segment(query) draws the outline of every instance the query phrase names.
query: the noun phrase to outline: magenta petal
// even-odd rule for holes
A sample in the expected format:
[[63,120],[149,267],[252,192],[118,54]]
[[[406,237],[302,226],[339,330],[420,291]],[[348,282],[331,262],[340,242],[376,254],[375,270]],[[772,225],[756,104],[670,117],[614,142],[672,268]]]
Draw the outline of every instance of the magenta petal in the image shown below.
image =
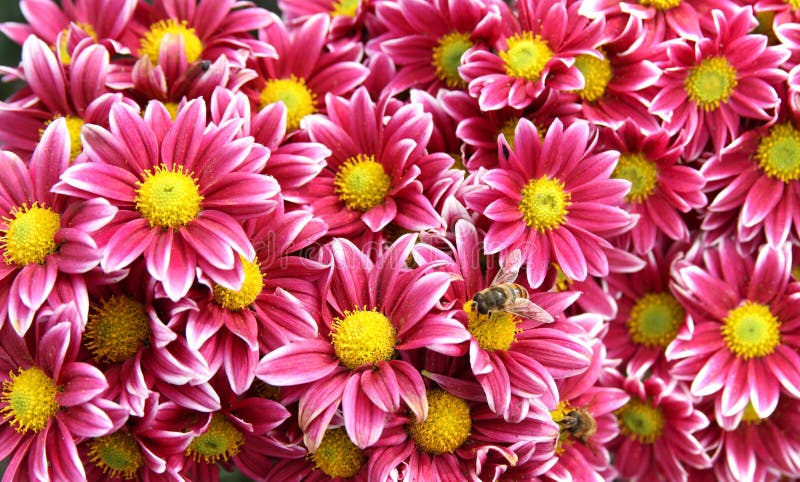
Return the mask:
[[173,124],[162,141],[161,150],[161,156],[165,165],[170,169],[175,165],[182,165],[189,171],[198,170],[195,165],[195,159],[201,147],[203,131],[206,125],[205,116],[206,107],[202,98],[190,100],[180,111]]
[[[332,345],[327,341],[320,339],[310,339],[302,342],[290,343],[271,352],[262,358],[256,370],[256,376],[266,383],[277,386],[289,386],[307,383],[322,379],[332,373],[339,365],[339,361],[334,354]],[[303,370],[297,370],[300,366]]]
[[227,375],[230,386],[234,393],[240,395],[246,391],[252,383],[255,375],[255,370],[258,363],[258,349],[252,349],[240,338],[233,336],[227,336],[224,354],[224,368]]
[[108,388],[108,384],[102,372],[95,367],[86,363],[76,362],[71,362],[64,365],[61,371],[61,389],[56,398],[59,404],[64,407],[68,407],[81,404],[89,401],[96,396],[100,394]]
[[364,371],[361,376],[361,388],[374,405],[385,412],[394,412],[398,410],[400,402],[399,387],[396,377],[390,365],[382,361],[377,364],[373,369]]
[[743,410],[746,406],[749,400],[750,387],[748,386],[747,373],[747,363],[752,363],[752,360],[748,362],[744,362],[741,358],[735,357],[728,368],[728,375],[722,390],[721,403],[722,414],[726,416],[731,416]]
[[800,398],[800,354],[785,345],[778,345],[774,353],[764,358],[764,360],[774,376],[788,393],[795,398]]
[[107,434],[113,429],[114,425],[112,421],[104,411],[92,403],[85,403],[64,409],[59,413],[59,417],[68,427],[70,432],[74,435],[85,437],[99,437]]
[[342,411],[346,430],[351,440],[360,448],[364,449],[376,443],[382,434],[386,419],[386,413],[373,404],[362,390],[359,376],[351,376],[345,386],[342,398]]
[[52,442],[58,447],[47,447],[52,450],[47,450],[47,463],[50,467],[52,474],[52,480],[84,480],[86,476],[83,465],[71,433],[66,425],[61,420],[57,419],[48,436],[48,445]]
[[483,388],[486,395],[488,407],[494,412],[500,415],[504,415],[509,407],[511,399],[511,391],[509,375],[504,365],[494,354],[490,353],[492,369],[484,374],[476,375],[476,378]]
[[748,384],[750,391],[750,400],[756,413],[762,418],[766,418],[772,414],[776,408],[780,397],[780,386],[777,379],[768,372],[766,364],[752,360],[747,365],[747,370]]
[[12,293],[16,291],[23,304],[34,310],[38,309],[49,295],[53,288],[58,274],[58,269],[49,261],[44,265],[35,264],[31,263],[24,267],[17,275],[12,285]]
[[308,426],[319,416],[330,409],[336,410],[339,406],[344,388],[352,373],[343,368],[330,376],[322,378],[308,388],[300,398],[298,408],[298,425],[303,430],[307,430]]
[[101,261],[101,265],[106,272],[111,272],[119,270],[128,266],[151,244],[156,236],[155,230],[151,229],[147,221],[142,218],[136,218],[128,222],[114,226],[114,233],[103,248],[103,258]]
[[213,412],[221,409],[219,396],[208,383],[204,383],[193,385],[187,385],[177,386],[166,383],[156,383],[156,390],[169,399],[184,408],[201,412]]
[[378,232],[385,228],[395,217],[397,213],[397,207],[395,201],[391,198],[387,198],[383,203],[372,208],[363,214],[361,215],[361,219],[372,232]]
[[399,360],[389,362],[397,379],[401,397],[405,403],[414,415],[416,419],[421,421],[427,418],[428,412],[428,405],[424,382],[420,373],[416,368],[406,362]]
[[722,389],[728,374],[728,370],[733,356],[727,349],[721,349],[711,356],[697,374],[691,386],[691,391],[694,396],[703,396],[710,395]]
[[586,280],[588,266],[585,257],[577,240],[568,229],[562,227],[548,232],[554,257],[567,278],[579,281]]

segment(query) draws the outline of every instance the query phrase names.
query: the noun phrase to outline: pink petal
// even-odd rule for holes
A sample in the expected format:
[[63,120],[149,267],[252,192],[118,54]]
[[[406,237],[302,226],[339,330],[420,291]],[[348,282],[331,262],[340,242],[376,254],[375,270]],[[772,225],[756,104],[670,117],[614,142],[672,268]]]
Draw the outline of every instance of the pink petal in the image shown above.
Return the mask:
[[342,411],[346,430],[350,438],[358,447],[363,449],[375,444],[379,439],[383,431],[386,418],[386,413],[373,404],[360,388],[360,376],[352,376],[346,383],[342,397]]
[[377,364],[373,369],[364,371],[361,376],[361,388],[373,404],[384,412],[394,412],[399,409],[400,399],[399,393],[400,391],[396,376],[390,365],[382,361]]
[[416,368],[406,362],[399,360],[389,362],[396,376],[400,390],[400,395],[406,405],[414,415],[417,420],[423,420],[427,418],[428,412],[428,405],[424,382],[420,373]]
[[59,417],[65,424],[73,435],[84,437],[97,437],[106,435],[113,429],[114,425],[112,421],[107,414],[93,403],[85,403],[63,409],[59,412]]
[[722,349],[711,356],[697,374],[692,383],[691,388],[692,395],[697,396],[704,396],[713,394],[723,388],[726,379],[728,375],[728,368],[734,356],[726,349]]
[[61,390],[56,397],[59,404],[64,407],[68,407],[86,403],[104,391],[108,388],[108,384],[102,372],[97,368],[86,363],[76,362],[71,362],[64,365],[61,371]]
[[[327,341],[320,339],[310,339],[302,342],[291,343],[275,350],[264,356],[261,360],[256,371],[256,376],[266,383],[277,386],[289,386],[307,383],[322,379],[331,374],[339,365],[339,360],[335,357],[332,345]],[[299,371],[297,367],[304,367]]]
[[148,222],[142,218],[136,218],[129,222],[115,226],[114,233],[103,248],[103,258],[101,261],[101,265],[106,272],[112,272],[126,267],[129,265],[152,244],[156,236],[155,230],[151,229]]

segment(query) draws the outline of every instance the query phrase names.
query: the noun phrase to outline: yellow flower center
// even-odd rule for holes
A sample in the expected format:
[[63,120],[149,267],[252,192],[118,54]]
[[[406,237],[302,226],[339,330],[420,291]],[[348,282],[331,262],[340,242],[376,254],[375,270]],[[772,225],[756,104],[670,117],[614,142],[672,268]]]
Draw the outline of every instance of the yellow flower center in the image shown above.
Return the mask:
[[365,212],[373,207],[383,203],[391,185],[391,179],[384,169],[382,165],[374,160],[374,156],[360,154],[355,157],[349,158],[339,169],[334,178],[335,191],[349,209]]
[[737,84],[737,72],[725,57],[719,56],[705,59],[698,65],[691,70],[685,81],[684,86],[689,98],[705,111],[710,111],[719,108],[720,103],[727,103]]
[[353,477],[359,472],[366,462],[366,456],[349,438],[344,428],[336,428],[327,430],[316,452],[310,456],[314,464],[328,476],[332,478],[348,478]]
[[761,139],[754,157],[763,171],[770,177],[778,179],[784,183],[788,183],[800,179],[800,132],[791,124],[785,123],[776,125],[769,130],[769,134]]
[[658,347],[665,348],[677,335],[678,330],[683,323],[684,309],[673,296],[667,293],[648,293],[636,301],[626,324],[634,342],[649,347]]
[[641,5],[648,7],[652,7],[659,10],[667,10],[671,9],[680,5],[680,0],[639,0]]
[[436,70],[436,74],[440,80],[444,81],[448,88],[456,89],[465,87],[466,83],[459,75],[458,68],[461,64],[461,58],[464,53],[473,46],[468,34],[459,32],[452,32],[443,36],[438,40],[438,44],[433,50],[433,65]]
[[13,371],[9,373],[10,378],[4,381],[0,400],[5,406],[0,409],[3,419],[9,423],[17,432],[25,432],[29,431],[38,432],[46,427],[51,417],[55,416],[59,408],[56,397],[59,390],[54,381],[43,371],[36,366],[26,369],[19,368],[16,375]]
[[427,390],[428,410],[428,416],[425,421],[419,422],[412,418],[408,426],[408,433],[418,448],[432,455],[438,455],[448,453],[452,453],[462,445],[469,437],[471,428],[470,408],[466,401],[450,394],[440,389]]
[[645,444],[652,444],[661,436],[664,423],[663,416],[660,409],[642,401],[637,399],[631,399],[627,404],[614,412],[618,419],[618,423],[622,434],[639,442]]
[[340,16],[355,17],[361,0],[338,0],[333,3],[333,9],[330,15],[333,17]]
[[244,436],[232,423],[227,420],[225,416],[218,413],[214,413],[207,430],[202,434],[193,438],[186,450],[186,455],[191,457],[195,462],[212,463],[219,461],[223,462],[227,461],[238,453],[244,441]]
[[178,112],[179,108],[179,104],[175,102],[170,101],[163,104],[165,108],[168,112],[170,116],[170,117],[173,121],[176,119]]
[[611,64],[605,56],[601,59],[591,55],[582,54],[575,57],[575,65],[582,74],[585,80],[585,87],[576,93],[584,100],[591,102],[596,100],[603,96],[607,85],[611,81],[613,74]]
[[748,402],[747,406],[745,407],[744,412],[742,416],[742,421],[751,424],[760,424],[764,420],[758,415],[753,406],[751,402]]
[[566,219],[571,201],[571,193],[565,192],[563,182],[543,176],[537,179],[531,179],[521,191],[522,197],[518,207],[528,227],[532,227],[542,233],[553,230],[566,223]]
[[[566,418],[568,413],[574,410],[569,401],[565,400],[560,402],[559,403],[555,410],[550,411],[551,419],[557,424]],[[560,430],[555,451],[556,455],[562,455],[566,448],[573,443],[571,434],[565,430]]]
[[771,312],[768,306],[750,301],[746,302],[730,311],[723,321],[721,332],[724,339],[732,353],[743,359],[759,358],[771,354],[780,343],[780,322]]
[[140,302],[126,296],[113,295],[97,304],[91,306],[87,324],[84,333],[85,345],[92,354],[95,360],[116,363],[126,360],[134,356],[142,346],[149,342],[151,334],[149,319],[144,305]]
[[481,348],[487,351],[504,351],[509,349],[511,344],[516,340],[516,334],[521,331],[516,328],[519,321],[512,313],[501,311],[497,311],[484,315],[472,310],[472,305],[471,301],[467,301],[463,307],[468,316],[468,330],[476,340]]
[[626,200],[631,203],[640,203],[650,197],[654,191],[658,181],[658,168],[656,164],[648,159],[641,153],[620,154],[619,160],[612,174],[612,178],[627,180],[631,182],[631,186],[630,190],[626,196]]
[[141,40],[139,54],[147,56],[154,65],[158,63],[160,49],[165,42],[168,44],[172,43],[177,44],[179,37],[183,38],[185,56],[188,63],[193,63],[199,58],[203,50],[203,45],[196,33],[194,28],[187,27],[187,21],[184,20],[179,23],[176,19],[161,20],[151,25],[148,31]]
[[[54,48],[57,52],[60,60],[63,65],[70,65],[72,61],[69,50],[69,28],[64,28],[57,39],[57,43]],[[83,30],[93,39],[97,41],[98,37],[96,32],[90,24],[82,22],[75,22],[75,24]]]
[[367,310],[365,306],[362,310],[358,308],[352,311],[346,310],[343,318],[335,318],[332,325],[331,338],[337,356],[344,366],[351,370],[366,365],[372,365],[378,362],[391,359],[395,352],[396,330],[387,317],[375,309]]
[[515,34],[507,40],[507,49],[498,53],[506,65],[506,72],[509,76],[534,81],[539,79],[544,68],[547,63],[554,55],[547,42],[538,35],[534,36],[529,30],[520,34]]
[[786,4],[787,3],[795,10],[796,10],[800,9],[800,0],[786,0]]
[[151,227],[177,228],[194,220],[199,214],[203,197],[199,193],[199,187],[192,173],[185,173],[182,165],[175,165],[172,170],[167,169],[165,165],[161,164],[143,173],[143,181],[137,183],[135,202],[136,209],[149,223]]
[[134,480],[140,468],[144,467],[144,460],[136,440],[129,434],[119,431],[110,435],[94,439],[88,443],[88,454],[92,462],[102,470],[103,474],[110,478],[121,478],[125,480]]
[[43,264],[46,257],[56,251],[57,245],[54,238],[60,228],[60,215],[36,201],[29,207],[26,203],[21,206],[12,208],[9,216],[2,219],[4,225],[0,232],[2,236],[1,242],[5,250],[4,259],[6,263],[22,267],[32,263]]
[[263,276],[257,259],[251,262],[241,258],[244,269],[244,280],[241,289],[237,291],[229,289],[217,284],[213,285],[213,294],[215,302],[224,308],[231,311],[237,311],[245,308],[253,304],[263,288],[264,283]]
[[277,102],[281,102],[286,106],[287,116],[287,132],[293,131],[299,128],[301,120],[307,116],[316,112],[316,94],[307,87],[304,79],[293,75],[287,79],[272,79],[268,80],[259,97],[260,108]]

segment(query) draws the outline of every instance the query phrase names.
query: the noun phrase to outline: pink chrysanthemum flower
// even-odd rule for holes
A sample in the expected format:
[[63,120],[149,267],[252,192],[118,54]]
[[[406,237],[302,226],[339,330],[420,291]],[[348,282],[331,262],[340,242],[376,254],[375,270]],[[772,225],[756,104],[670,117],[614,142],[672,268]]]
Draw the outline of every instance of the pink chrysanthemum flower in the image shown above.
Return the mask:
[[348,98],[367,76],[369,70],[360,63],[363,52],[361,43],[354,41],[341,41],[337,43],[329,43],[327,33],[330,26],[330,18],[325,15],[314,15],[294,29],[290,29],[276,16],[269,25],[258,31],[258,39],[276,48],[276,58],[258,57],[254,59],[251,66],[258,74],[258,78],[243,89],[257,106],[259,110],[273,103],[282,102],[286,107],[286,131],[291,132],[297,130],[306,116],[319,112],[325,113],[325,98],[328,93]]
[[763,233],[771,246],[780,247],[789,240],[800,240],[800,216],[797,206],[800,201],[800,169],[796,164],[796,158],[792,151],[795,147],[800,148],[800,124],[791,116],[781,116],[778,123],[744,132],[717,155],[711,157],[701,168],[701,172],[708,180],[711,186],[720,188],[711,201],[702,225],[704,229],[720,230],[726,227],[735,228],[739,239],[745,241],[761,239],[759,235]]
[[526,119],[521,119],[516,128],[512,149],[502,136],[499,142],[499,168],[487,171],[482,179],[484,186],[466,193],[465,198],[468,207],[483,214],[493,222],[487,232],[483,244],[487,254],[501,252],[501,260],[511,251],[520,249],[526,258],[526,272],[528,283],[535,288],[542,284],[551,265],[554,261],[569,279],[583,281],[588,275],[605,276],[608,272],[608,252],[612,247],[606,238],[620,234],[631,226],[630,215],[618,207],[630,186],[630,182],[610,177],[617,163],[618,152],[610,151],[595,151],[596,136],[585,121],[578,121],[565,128],[558,118],[553,122],[542,140],[533,124]]
[[[538,312],[534,318],[527,319],[510,311],[481,314],[471,306],[474,294],[490,286],[491,278],[486,277],[481,270],[479,238],[475,227],[467,221],[461,220],[455,224],[455,243],[451,246],[452,256],[426,245],[419,245],[415,250],[415,259],[418,264],[444,263],[440,269],[451,272],[460,279],[452,283],[443,300],[457,309],[454,318],[460,321],[469,341],[469,365],[472,373],[484,392],[489,408],[510,422],[515,422],[526,416],[528,399],[538,397],[550,410],[555,407],[558,395],[554,380],[578,374],[586,370],[591,359],[588,334],[578,326],[563,319],[562,313],[580,294],[571,292],[553,293],[529,293],[530,300],[536,304]],[[553,314],[559,315],[559,320],[552,324]],[[512,268],[505,266],[500,269],[505,272]]]
[[332,153],[327,166],[309,186],[304,199],[310,206],[314,214],[322,219],[329,227],[328,235],[346,237],[360,246],[379,244],[382,239],[381,231],[389,226],[414,231],[440,227],[443,223],[427,194],[453,163],[453,159],[446,153],[428,153],[426,149],[433,128],[430,114],[424,113],[419,105],[406,104],[398,109],[386,120],[383,104],[373,104],[364,88],[359,88],[349,101],[329,95],[326,99],[328,116],[315,115],[310,118],[307,127],[310,138],[330,148]]
[[202,274],[199,278],[200,286],[175,305],[170,325],[182,327],[186,334],[186,341],[206,359],[213,373],[224,373],[234,393],[243,394],[253,383],[261,348],[273,349],[295,340],[317,335],[317,326],[309,312],[316,318],[320,301],[315,281],[322,279],[324,267],[310,260],[288,254],[305,248],[324,234],[326,226],[307,212],[299,211],[284,213],[281,207],[269,215],[249,220],[245,223],[245,231],[257,247],[255,259],[242,259],[244,279],[240,290],[231,290],[215,283]]
[[729,416],[741,411],[750,403],[760,417],[768,417],[775,410],[781,390],[800,399],[800,345],[798,336],[800,300],[796,295],[798,287],[791,275],[792,257],[788,244],[776,249],[764,244],[755,256],[742,256],[733,242],[724,240],[717,248],[709,248],[702,252],[703,266],[685,262],[677,262],[673,271],[673,290],[693,318],[693,329],[686,325],[666,351],[667,358],[674,361],[672,372],[674,377],[691,381],[691,391],[694,396],[721,397],[718,416]]
[[150,392],[145,402],[141,418],[131,418],[123,428],[104,436],[87,439],[78,448],[86,470],[86,481],[103,482],[111,479],[134,480],[182,480],[178,474],[182,467],[175,462],[180,460],[195,434],[185,430],[185,424],[167,423],[174,420],[170,413],[181,409],[171,401],[161,401],[158,392]]
[[616,128],[604,128],[600,130],[601,145],[605,148],[621,152],[619,160],[612,174],[613,178],[623,179],[631,182],[631,188],[625,199],[624,208],[638,219],[636,225],[619,239],[617,246],[632,247],[636,253],[643,254],[652,250],[660,233],[673,240],[689,241],[689,229],[681,214],[704,207],[706,203],[706,197],[702,192],[704,177],[693,167],[680,164],[682,148],[679,140],[675,140],[663,129],[644,133],[639,126],[629,120]]
[[115,218],[98,236],[102,238],[103,258],[100,265],[107,271],[122,269],[143,253],[150,275],[161,282],[170,299],[177,300],[186,294],[194,281],[197,267],[215,282],[231,289],[239,289],[243,280],[241,257],[252,260],[256,253],[239,223],[245,219],[270,212],[277,205],[279,187],[274,179],[261,174],[269,152],[250,138],[234,139],[242,123],[234,119],[219,126],[206,126],[205,104],[201,98],[186,103],[173,122],[162,103],[154,101],[149,104],[143,118],[134,110],[122,104],[115,105],[110,114],[110,130],[92,125],[83,128],[84,150],[89,162],[74,164],[61,177],[61,181],[54,189],[58,192],[88,199],[107,199],[120,209]]
[[107,126],[110,107],[116,102],[122,101],[135,105],[133,101],[125,98],[120,94],[111,94],[105,83],[111,74],[110,57],[105,48],[90,41],[81,42],[74,51],[69,65],[60,60],[42,40],[32,36],[23,44],[20,77],[28,85],[14,94],[8,103],[0,103],[0,141],[5,149],[13,151],[24,159],[28,159],[38,143],[46,126],[56,118],[65,117],[70,139],[70,158],[74,160],[82,150],[80,136],[82,124],[87,123]]
[[101,198],[78,202],[50,192],[70,162],[70,143],[65,119],[57,119],[48,126],[28,165],[12,153],[3,151],[0,156],[4,174],[0,178],[0,251],[3,257],[0,268],[0,321],[8,320],[18,334],[26,334],[37,311],[52,293],[78,306],[81,326],[86,322],[88,300],[85,281],[81,275],[93,269],[101,259],[101,253],[92,235],[115,216],[117,209]]
[[751,7],[743,7],[726,16],[719,10],[712,11],[714,29],[705,37],[695,42],[671,42],[667,48],[668,59],[662,67],[664,71],[657,84],[659,91],[653,99],[649,111],[665,119],[665,128],[671,133],[682,131],[688,134],[683,159],[692,160],[698,157],[710,141],[714,151],[718,152],[739,133],[741,119],[769,120],[774,118],[780,101],[778,93],[779,84],[786,80],[786,72],[779,67],[789,56],[789,51],[783,46],[767,46],[767,36],[751,33],[757,24]]
[[348,436],[361,448],[371,446],[380,438],[388,413],[395,413],[404,405],[421,421],[427,417],[427,405],[422,377],[415,367],[396,355],[421,347],[464,343],[466,339],[458,323],[435,308],[452,278],[451,273],[437,272],[424,265],[411,269],[405,265],[417,236],[405,235],[392,244],[374,263],[354,245],[345,239],[336,239],[323,249],[322,261],[333,266],[330,278],[321,289],[327,300],[322,312],[320,335],[292,342],[267,354],[260,362],[256,376],[270,385],[301,388],[298,415],[306,446],[312,452],[318,448],[333,416],[340,406]]
[[691,397],[682,385],[668,384],[660,378],[652,376],[643,381],[633,377],[623,378],[618,375],[609,378],[608,385],[622,388],[630,397],[629,402],[614,412],[618,420],[620,435],[608,445],[614,455],[613,462],[621,477],[632,480],[687,481],[687,467],[702,468],[710,467],[711,462],[703,445],[698,441],[696,432],[708,426],[708,420],[702,412],[693,406]]
[[79,332],[74,329],[80,322],[79,316],[73,306],[65,305],[37,322],[39,329],[30,331],[26,338],[21,338],[7,325],[0,332],[0,377],[3,381],[0,396],[0,413],[3,419],[0,425],[0,458],[10,460],[3,476],[7,480],[80,480],[85,478],[85,472],[75,444],[85,437],[99,437],[115,431],[125,423],[129,411],[102,396],[109,384],[98,368],[78,360],[80,339]]
[[717,480],[744,480],[758,482],[772,481],[782,479],[795,479],[800,477],[800,461],[797,456],[800,451],[800,402],[796,398],[782,396],[774,412],[768,417],[761,418],[750,405],[732,417],[724,417],[732,426],[725,428],[713,428],[711,444],[716,447],[712,455],[714,459],[713,470]]
[[207,387],[198,385],[210,379],[213,373],[203,357],[197,350],[190,348],[185,337],[175,332],[161,319],[156,304],[165,297],[160,285],[148,275],[143,260],[133,265],[124,280],[108,285],[90,285],[90,302],[88,320],[82,335],[83,344],[94,360],[94,364],[102,369],[110,384],[109,395],[136,416],[144,416],[145,404],[153,389],[158,390],[166,385],[178,386],[185,398],[194,400],[193,406],[202,406],[209,411],[218,409],[218,401],[215,396],[209,397]]
[[493,45],[501,34],[503,21],[512,17],[509,10],[500,11],[501,3],[492,3],[479,0],[438,0],[431,2],[419,0],[401,0],[397,2],[378,2],[375,7],[377,19],[387,31],[369,41],[366,49],[379,49],[388,55],[398,68],[397,74],[385,88],[393,92],[398,92],[414,87],[435,93],[441,89],[466,89],[467,83],[460,76],[458,68],[461,64],[462,55],[476,44]]
[[470,95],[479,99],[481,110],[496,110],[507,106],[519,109],[525,108],[542,95],[545,90],[569,91],[582,89],[585,85],[584,78],[574,64],[575,58],[583,54],[603,58],[597,48],[604,40],[604,23],[602,19],[591,20],[578,14],[579,2],[567,2],[563,0],[549,0],[543,1],[521,0],[517,6],[519,12],[518,20],[506,37],[497,42],[497,54],[483,47],[476,46],[465,53],[459,72],[467,82]]
[[465,166],[471,173],[480,168],[492,169],[498,167],[498,136],[502,133],[509,145],[513,147],[515,129],[520,118],[527,118],[544,133],[554,119],[558,118],[565,126],[570,124],[580,115],[580,106],[565,94],[550,90],[525,109],[521,110],[508,107],[491,111],[483,111],[476,100],[465,92],[459,91],[444,92],[441,96],[444,108],[458,123],[455,133],[464,143]]
[[340,40],[346,38],[356,39],[360,37],[369,17],[374,17],[374,0],[276,0],[282,14],[292,26],[300,25],[312,16],[322,13],[331,17],[331,23],[329,35],[332,40]]
[[662,242],[654,249],[642,257],[647,262],[642,270],[634,273],[620,274],[612,274],[605,279],[609,292],[617,299],[618,315],[608,323],[608,329],[603,338],[609,358],[618,360],[627,375],[643,378],[650,372],[666,380],[670,379],[669,366],[664,355],[665,350],[676,337],[680,328],[685,324],[685,310],[669,289],[671,267],[681,245]]

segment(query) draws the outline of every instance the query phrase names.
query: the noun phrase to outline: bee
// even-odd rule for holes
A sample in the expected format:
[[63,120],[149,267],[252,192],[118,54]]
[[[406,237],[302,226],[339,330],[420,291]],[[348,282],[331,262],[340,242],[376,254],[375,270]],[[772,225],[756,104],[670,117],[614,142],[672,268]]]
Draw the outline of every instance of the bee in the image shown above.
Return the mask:
[[586,445],[589,439],[596,433],[597,427],[595,420],[591,414],[584,408],[580,407],[570,411],[558,422],[561,431],[569,433],[575,439]]
[[481,314],[485,315],[495,312],[508,312],[523,318],[532,319],[542,322],[552,322],[553,318],[548,312],[530,300],[528,292],[526,288],[514,282],[517,277],[523,261],[521,251],[517,249],[509,254],[489,287],[478,292],[473,296],[471,308]]

